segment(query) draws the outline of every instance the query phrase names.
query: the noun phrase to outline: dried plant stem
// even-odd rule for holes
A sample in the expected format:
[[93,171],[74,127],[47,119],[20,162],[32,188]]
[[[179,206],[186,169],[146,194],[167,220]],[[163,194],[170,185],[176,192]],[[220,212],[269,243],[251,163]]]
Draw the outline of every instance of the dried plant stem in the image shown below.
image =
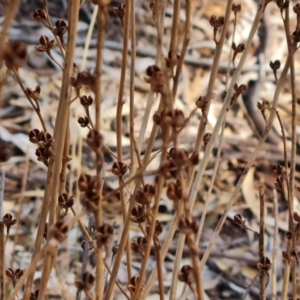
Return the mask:
[[[231,196],[231,198],[227,204],[225,210],[222,215],[218,223],[211,240],[203,256],[201,263],[201,268],[203,269],[206,262],[215,244],[217,238],[220,232],[230,210],[234,202],[245,179],[248,172],[252,166],[257,155],[265,141],[272,127],[272,124],[275,117],[275,112],[279,98],[279,95],[284,83],[287,73],[289,66],[289,56],[285,65],[277,85],[276,88],[273,100],[273,110],[272,110],[268,120],[267,125],[261,139],[260,140],[246,166]],[[213,132],[210,142],[208,143],[206,151],[212,151],[212,144],[211,144],[214,133]],[[204,158],[200,164],[199,170],[201,170],[201,165],[204,160],[205,162],[207,152],[205,152]],[[221,118],[222,113],[221,111],[220,118]],[[199,173],[204,171],[200,171],[197,176],[198,177]],[[200,178],[195,178],[197,180]]]
[[[262,263],[265,256],[265,247],[264,243],[265,241],[264,237],[265,231],[265,205],[264,192],[264,188],[263,186],[259,186],[259,191],[260,211],[260,221],[259,242],[259,254],[261,263]],[[265,300],[266,298],[266,291],[265,272],[261,270],[259,271],[260,285],[260,298],[261,300]]]
[[[216,46],[216,52],[214,57],[214,61],[211,72],[206,96],[207,104],[203,110],[202,117],[198,129],[194,152],[199,153],[204,134],[207,121],[207,117],[212,97],[213,90],[218,70],[221,53],[224,43],[230,19],[232,4],[233,0],[228,0],[225,15],[225,19],[220,39]],[[177,260],[181,260],[182,253],[185,240],[185,235],[182,233],[180,233],[178,244],[178,249],[182,251],[177,251],[175,260],[174,265],[175,267],[179,268],[180,263],[175,261]],[[174,299],[176,293],[175,289],[177,286],[176,282],[179,269],[174,269],[172,280],[172,286],[170,296],[170,298],[172,293],[172,297],[169,299]],[[194,178],[195,167],[192,167],[189,172],[187,187],[187,190],[189,190],[192,183],[192,179]],[[187,1],[187,9],[191,10],[189,3]],[[189,202],[192,203],[189,207],[193,208],[193,202]],[[187,22],[190,19],[187,13]],[[186,26],[186,30],[190,31]],[[193,192],[196,192],[195,188]]]
[[[170,292],[169,300],[175,300],[177,297],[178,277],[178,272],[180,268],[181,264],[182,254],[184,246],[185,236],[186,235],[179,235],[182,236],[183,242],[179,239],[178,246],[177,244],[177,249],[173,268],[174,272],[172,274],[172,278]],[[175,223],[171,224],[173,225]],[[177,223],[175,224],[176,226],[177,224]],[[182,214],[182,209],[181,212]],[[149,280],[148,283],[149,285]]]
[[[1,44],[0,51],[0,70],[2,69],[3,65],[3,53],[4,47],[2,46],[6,43],[9,33],[9,31],[21,2],[21,0],[13,0],[11,1],[10,1],[9,5],[10,6],[5,8],[5,17],[4,21],[2,25],[2,30],[0,36],[0,46]],[[2,90],[3,86],[2,77],[0,79],[0,111],[2,107]],[[1,114],[0,116],[0,123],[1,121]]]
[[277,193],[276,189],[273,189],[273,200],[274,210],[273,208],[274,213],[273,218],[274,216],[274,234],[272,258],[272,273],[271,277],[272,287],[272,300],[276,300],[277,290],[277,255],[278,245],[277,247],[278,239],[278,200]]
[[[288,293],[290,278],[290,274],[291,268],[290,264],[286,261],[285,260],[284,272],[283,276],[283,280],[281,292],[281,298],[279,299],[286,300],[288,299]],[[287,240],[287,248],[286,252],[289,254],[292,248],[292,242],[289,238],[289,240]]]
[[164,286],[163,269],[163,262],[161,257],[160,248],[160,243],[155,241],[154,242],[155,252],[157,264],[156,263],[158,275],[159,293],[159,298],[160,300],[164,300]]
[[[156,15],[160,15],[161,19],[159,21],[159,17],[155,23],[156,25],[157,35],[157,42],[155,60],[155,65],[159,65],[161,59],[162,47],[163,32],[164,16],[164,9],[165,8],[161,7],[165,5],[165,0],[164,2],[163,0],[161,5],[156,4],[159,2],[155,2]],[[145,136],[146,128],[149,121],[151,110],[154,100],[154,93],[151,89],[149,92],[145,110],[139,135],[137,143],[137,148],[139,154],[141,151]]]
[[98,11],[98,5],[95,5],[93,11],[88,30],[85,42],[84,49],[82,57],[82,61],[80,70],[83,71],[85,68],[88,52],[89,49],[93,31],[97,19]]
[[259,272],[257,272],[255,276],[251,282],[247,287],[243,296],[243,300],[247,299],[247,296],[250,290],[253,285],[259,274]]
[[[0,226],[0,300],[5,300],[5,229],[4,231],[5,227],[3,220],[2,222],[2,217],[1,215]],[[2,206],[2,203],[0,203],[0,206]]]
[[[95,73],[96,74],[95,91],[95,130],[99,133],[101,133],[101,90],[102,86],[101,84],[102,72],[103,50],[103,46],[105,35],[105,27],[107,19],[107,6],[99,4],[98,12],[97,17],[98,28],[97,37],[97,49]],[[98,202],[97,209],[95,212],[95,217],[96,225],[98,228],[103,225],[102,190],[103,185],[102,184],[103,180],[102,176],[103,162],[102,145],[101,148],[96,150],[96,174],[97,190]],[[96,277],[97,279],[95,289],[96,299],[99,300],[103,299],[104,285],[104,255],[102,245],[97,245],[96,252]]]
[[[120,82],[118,98],[116,116],[116,123],[117,145],[117,157],[119,162],[123,161],[122,133],[122,115],[123,101],[126,73],[127,58],[129,39],[130,16],[131,14],[131,5],[130,0],[126,0],[125,18],[123,28],[123,43],[122,60]],[[128,282],[132,276],[132,268],[131,263],[132,261],[131,256],[131,252],[130,241],[128,238],[127,243],[126,250],[126,254],[127,270]],[[120,188],[120,198],[122,210],[123,220],[124,223],[126,218],[127,212],[127,207],[125,193],[125,188]],[[121,178],[119,178],[119,186],[123,183]]]
[[43,128],[43,131],[46,132],[47,132],[47,129],[43,118],[41,114],[39,106],[37,106],[29,96],[23,84],[18,70],[17,69],[13,69],[13,72],[20,86],[28,100],[36,113],[37,114]]
[[[44,254],[46,249],[47,249],[48,245],[46,245],[43,249],[37,252],[31,261],[30,265],[29,266],[24,273],[17,283],[15,287],[7,300],[14,300],[18,293],[20,291],[27,279],[27,283],[28,281],[29,276],[35,272],[37,264]],[[24,293],[23,295],[23,299],[29,299],[29,297],[27,298],[24,297]]]
[[[59,182],[59,175],[61,171],[62,159],[63,152],[65,141],[66,128],[69,120],[67,119],[69,108],[69,101],[71,94],[70,78],[72,74],[73,68],[74,54],[76,42],[76,37],[78,18],[79,4],[80,0],[75,0],[69,3],[69,29],[68,54],[66,58],[66,67],[64,70],[60,97],[54,132],[53,136],[55,141],[53,147],[53,151],[55,154],[55,159],[51,157],[48,169],[47,182],[39,223],[32,260],[34,260],[41,246],[49,205],[51,200],[49,224],[50,225],[54,224],[56,213],[56,206]],[[25,299],[29,298],[30,290],[32,285],[34,273],[30,274],[26,283],[26,288],[24,294]],[[42,276],[41,285],[45,287],[47,283],[48,274],[44,273],[48,270],[45,269]],[[51,257],[47,252],[45,258],[46,265],[50,265]],[[39,296],[39,300],[44,298],[44,290],[41,290]]]
[[[131,165],[132,169],[131,172],[131,176],[135,175],[137,168],[137,156],[135,152],[135,139],[134,135],[135,131],[134,124],[134,117],[135,103],[134,99],[135,79],[135,72],[136,50],[136,41],[135,10],[135,0],[129,1],[130,7],[127,9],[130,9],[131,21],[130,33],[131,39],[131,52],[130,75],[130,84],[129,88],[130,98],[130,104],[129,102],[130,108],[129,118],[130,134],[130,149]],[[129,186],[129,190],[132,191],[133,184]]]
[[[147,236],[147,244],[142,262],[142,263],[139,275],[139,280],[136,287],[136,290],[133,296],[132,295],[132,300],[134,300],[141,299],[140,295],[142,286],[144,283],[144,279],[146,274],[146,270],[150,253],[152,243],[155,229],[155,227],[158,211],[159,206],[160,198],[165,180],[165,179],[162,174],[161,176],[160,174],[158,181],[155,198],[154,201],[154,205],[152,211],[151,225]],[[162,160],[163,162],[167,151],[163,151],[166,152],[162,154]]]
[[[288,51],[290,59],[290,75],[291,85],[292,107],[292,114],[291,118],[292,122],[292,133],[291,137],[292,141],[291,156],[288,191],[289,191],[288,205],[289,209],[289,229],[291,232],[292,237],[292,241],[291,250],[294,250],[296,246],[296,238],[294,225],[293,220],[294,203],[295,189],[295,178],[296,156],[297,137],[296,134],[296,108],[297,104],[295,80],[295,64],[294,60],[295,46],[292,41],[291,37],[289,21],[290,21],[289,13],[289,9],[285,9],[285,14],[284,25],[286,36]],[[297,299],[297,281],[296,264],[293,265],[292,272],[292,291],[293,299]],[[290,272],[286,271],[288,272],[283,272],[286,277]],[[288,284],[288,280],[284,279],[284,284]],[[290,269],[290,266],[286,266],[289,264],[285,264],[285,268]],[[288,288],[283,287],[283,291]]]
[[[184,39],[180,55],[180,60],[176,68],[175,76],[174,76],[172,92],[173,104],[175,101],[175,97],[176,97],[179,80],[181,73],[184,60],[188,47],[190,39],[191,29],[191,13],[192,7],[191,2],[192,1],[188,0],[184,3],[186,4],[185,11],[186,20],[185,21],[185,30]],[[174,21],[175,19],[174,15],[179,18],[179,14],[178,16],[176,15],[180,13],[176,11],[175,10],[175,6],[176,4],[176,9],[178,9],[179,11],[180,6],[180,1],[175,1],[174,5],[173,22],[173,26],[176,24],[177,26],[172,28],[172,32],[177,32],[178,28],[178,20],[177,22]],[[173,35],[172,34],[170,45],[170,51],[177,51],[177,44],[178,42],[174,36],[174,39],[172,40]],[[177,8],[178,4],[179,8]]]

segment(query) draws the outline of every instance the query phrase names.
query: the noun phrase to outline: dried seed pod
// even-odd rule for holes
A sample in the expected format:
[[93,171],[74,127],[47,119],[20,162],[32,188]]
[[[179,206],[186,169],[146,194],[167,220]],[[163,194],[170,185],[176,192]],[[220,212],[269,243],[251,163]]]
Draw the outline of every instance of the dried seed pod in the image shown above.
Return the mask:
[[46,15],[45,11],[40,9],[36,9],[34,12],[33,16],[35,20],[36,21],[40,23],[44,23],[43,24],[45,23],[47,19],[46,20]]
[[9,268],[8,267],[5,271],[7,277],[11,278],[14,281],[12,282],[17,282],[24,273],[24,270],[23,270],[19,268],[18,268],[14,271],[13,269]]
[[171,183],[168,184],[167,189],[167,196],[168,198],[176,203],[182,200],[183,194],[182,186],[179,180],[177,180],[176,183],[171,182]]
[[125,163],[121,162],[117,161],[119,162],[114,162],[112,168],[112,172],[115,176],[119,177],[123,177],[127,172],[128,171],[128,167]]
[[108,249],[113,241],[114,237],[114,227],[107,223],[105,223],[99,227],[96,231],[95,234],[95,238],[97,243],[97,247],[104,247],[105,250],[108,251]]
[[177,53],[173,51],[169,51],[168,56],[166,59],[166,64],[167,68],[173,69],[176,65],[177,66],[180,60],[180,55]]
[[78,187],[80,191],[85,192],[90,188],[92,181],[92,177],[89,175],[84,173],[82,174],[81,174],[78,180]]
[[39,40],[39,42],[40,44],[35,47],[38,52],[47,52],[52,49],[55,45],[55,40],[51,40],[51,42],[48,37],[44,35],[42,35]]
[[76,288],[81,291],[81,290],[88,291],[93,287],[95,279],[93,275],[89,272],[85,272],[84,274],[83,272],[82,279],[80,280],[76,280],[75,283]]
[[206,96],[200,96],[196,102],[195,103],[197,108],[201,109],[201,111],[206,110],[206,109],[208,105],[208,101]]
[[35,292],[30,294],[30,299],[28,300],[37,300],[38,299],[39,291],[40,290],[36,290]]
[[294,221],[300,223],[300,215],[296,212],[294,212],[293,215]]
[[146,184],[143,188],[138,189],[138,190],[136,193],[136,199],[137,203],[144,205],[150,205],[151,202],[154,196],[155,196],[156,190],[154,186],[150,184]]
[[27,48],[25,44],[21,42],[15,41],[6,44],[3,49],[2,57],[4,61],[5,65],[8,69],[17,69],[25,65],[26,61],[27,52]]
[[235,14],[241,11],[241,4],[237,4],[233,3],[232,6],[232,10]]
[[185,217],[181,217],[178,224],[179,231],[185,234],[187,234],[196,233],[197,231],[198,226],[196,221],[194,220],[189,220],[189,219]]
[[3,216],[3,221],[4,225],[8,228],[16,224],[17,222],[17,220],[15,219],[13,219],[12,215],[8,213]]
[[79,72],[77,76],[77,84],[82,85],[93,86],[95,83],[96,79],[95,75],[92,74],[86,71],[81,71],[83,72]]
[[142,223],[146,222],[147,218],[147,216],[145,206],[136,205],[132,210],[131,213],[131,221],[135,223]]
[[88,134],[87,137],[87,141],[86,139],[87,144],[90,148],[96,152],[101,150],[101,148],[103,144],[103,137],[97,130],[93,129],[91,129]]
[[63,222],[56,222],[54,225],[54,226],[51,231],[51,236],[59,242],[60,242],[64,241],[67,237],[68,227],[68,225]]
[[270,108],[270,105],[268,101],[264,100],[262,103],[258,102],[257,104],[257,108],[262,111],[263,111]]
[[184,265],[181,269],[178,275],[178,277],[179,281],[183,282],[189,285],[191,285],[194,281],[194,275],[193,268],[189,265]]
[[83,107],[88,107],[93,104],[93,98],[90,96],[82,95],[84,96],[80,97],[80,102]]
[[53,30],[53,34],[58,36],[61,37],[67,33],[68,31],[68,27],[65,21],[61,19],[60,19],[56,21],[55,24],[56,27]]
[[130,280],[128,284],[127,285],[127,289],[132,293],[134,293],[138,284],[139,278],[140,277],[133,276]]
[[134,240],[131,241],[131,249],[135,252],[141,254],[143,256],[145,253],[146,248],[147,244],[147,238],[145,237],[139,236],[136,241]]
[[126,5],[127,4],[123,3],[121,4],[117,7],[113,7],[113,11],[116,16],[120,19],[122,26],[124,26],[124,20]]
[[166,83],[167,80],[161,69],[155,65],[151,65],[146,69],[146,73],[148,77],[144,77],[144,79],[148,84],[149,82],[150,86],[151,90],[152,90],[157,93],[164,93],[164,92],[163,88]]
[[29,88],[26,89],[26,91],[29,97],[35,101],[38,101],[39,99],[40,94],[41,90],[40,86],[36,86],[35,90],[33,90]]
[[78,120],[78,124],[83,128],[88,127],[89,123],[89,118],[87,117],[79,117]]
[[67,209],[71,208],[74,204],[74,200],[73,196],[67,197],[69,196],[65,193],[63,193],[59,195],[58,199],[58,203],[59,207],[66,209]]

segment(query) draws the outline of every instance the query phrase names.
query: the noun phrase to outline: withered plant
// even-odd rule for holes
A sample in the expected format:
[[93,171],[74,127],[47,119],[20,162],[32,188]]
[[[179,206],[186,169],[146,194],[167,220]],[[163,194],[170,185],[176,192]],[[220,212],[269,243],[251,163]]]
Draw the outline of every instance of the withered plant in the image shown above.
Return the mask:
[[[47,168],[47,178],[30,265],[25,269],[5,267],[5,247],[11,228],[19,221],[10,214],[1,215],[4,187],[4,172],[1,179],[0,204],[0,300],[28,299],[47,300],[47,288],[52,270],[60,281],[62,299],[81,299],[85,295],[86,299],[106,300],[113,299],[115,291],[127,299],[143,300],[148,298],[157,280],[159,299],[185,299],[205,299],[205,284],[202,274],[223,227],[239,194],[245,179],[268,137],[275,117],[281,125],[284,148],[284,166],[276,165],[274,171],[277,177],[273,187],[283,194],[289,213],[289,230],[287,236],[287,249],[281,254],[285,262],[283,284],[280,299],[299,299],[298,288],[299,283],[297,246],[299,242],[300,220],[299,212],[294,211],[296,159],[296,108],[299,103],[296,90],[294,56],[299,47],[300,37],[300,4],[292,6],[297,18],[296,28],[290,27],[290,2],[259,0],[248,39],[244,42],[236,41],[234,35],[242,5],[228,0],[223,16],[210,16],[211,36],[215,46],[206,93],[199,96],[190,114],[175,106],[178,88],[191,36],[193,12],[195,1],[190,0],[169,2],[154,0],[149,5],[156,31],[156,58],[145,70],[144,81],[150,86],[141,126],[136,137],[135,110],[136,16],[134,0],[127,0],[117,7],[112,7],[110,0],[68,1],[68,20],[60,19],[53,23],[48,10],[48,0],[43,0],[43,9],[36,9],[33,14],[34,19],[48,29],[49,35],[43,35],[37,38],[36,50],[48,56],[62,73],[59,102],[54,128],[49,128],[43,117],[40,106],[40,95],[44,92],[40,86],[25,87],[19,71],[26,63],[27,47],[23,42],[9,41],[8,34],[20,4],[19,0],[1,1],[4,7],[5,18],[0,36],[0,67],[6,71],[1,74],[0,96],[9,76],[13,76],[39,119],[40,126],[29,131],[28,138],[35,146],[36,159]],[[267,6],[273,4],[281,13],[286,35],[288,54],[285,62],[277,60],[270,63],[276,85],[272,103],[265,101],[257,104],[265,121],[259,141],[241,173],[219,219],[205,251],[200,253],[199,243],[205,225],[210,197],[218,171],[221,155],[222,142],[227,114],[247,91],[247,82],[241,82],[240,77],[256,33],[264,16]],[[112,10],[119,19],[123,39],[121,67],[115,117],[116,123],[116,153],[107,146],[101,126],[103,113],[101,108],[103,91],[102,70],[103,50],[109,15]],[[245,290],[244,299],[259,276],[259,299],[266,299],[268,285],[272,284],[272,299],[276,299],[276,238],[272,258],[267,257],[265,251],[265,225],[266,203],[263,184],[259,187],[260,225],[259,232],[252,229],[241,214],[235,214],[233,221],[245,230],[253,233],[259,242],[257,266],[257,275]],[[78,224],[84,238],[81,243],[82,253],[80,271],[74,283],[77,295],[72,295],[65,286],[62,272],[57,263],[58,249],[69,237],[69,231]],[[85,142],[95,159],[95,168],[92,175],[81,170],[77,175],[75,188],[68,167],[73,157],[70,151],[70,124],[77,123],[86,130]],[[210,133],[207,124],[225,42],[232,23],[233,29],[230,56],[222,106],[214,127]],[[82,7],[89,4],[94,7],[81,68],[74,63],[79,12]],[[285,133],[277,107],[289,71],[292,105],[291,124],[292,128],[291,149],[287,148]],[[215,145],[218,149],[213,172],[200,219],[196,219],[193,215],[196,199]],[[122,216],[118,236],[114,233],[117,226],[104,218],[103,207],[116,194],[121,204]],[[124,158],[122,114],[125,94],[127,87],[129,96],[129,123],[130,153],[129,160]],[[172,203],[175,213],[164,239],[160,238],[165,226],[158,218],[163,192]],[[197,134],[192,142],[192,150],[181,147],[179,138],[196,112],[200,115]],[[175,238],[178,230],[170,291],[165,289],[164,278],[164,262]],[[93,70],[85,70],[85,64],[91,34],[97,23],[97,49]],[[113,161],[110,171],[118,179],[118,187],[104,194],[103,188],[107,170],[107,162],[104,154],[109,155]],[[147,183],[145,179],[150,163],[158,155],[160,159],[159,167],[150,173],[156,176],[155,183]],[[172,7],[173,15],[170,37],[165,34],[165,16],[167,7]],[[72,105],[77,102],[82,106],[84,114],[75,119],[72,114]],[[34,290],[34,278],[37,268],[42,269],[39,290]],[[125,260],[127,283],[119,282],[118,275]],[[190,263],[183,265],[182,258],[185,244],[189,250]],[[6,150],[0,148],[0,164],[4,163],[10,155]],[[130,235],[131,226],[138,226],[141,235],[132,239]],[[163,140],[157,153],[153,151],[158,132]],[[62,65],[53,55],[53,50],[57,46],[63,59]],[[152,125],[150,138],[145,142],[145,134],[149,121]],[[278,208],[276,191],[274,189],[274,209],[275,221]],[[139,272],[134,271],[133,260],[136,255],[139,259]],[[151,256],[156,262],[149,275],[148,266]],[[166,37],[170,39],[169,48],[164,52],[163,41]],[[95,269],[91,268],[89,259],[91,251],[94,255]],[[157,111],[151,116],[152,104],[159,101]],[[178,281],[185,283],[185,289],[179,288]],[[185,12],[184,17],[179,15],[181,10]],[[130,73],[125,72],[130,64]],[[275,237],[278,230],[275,223]]]

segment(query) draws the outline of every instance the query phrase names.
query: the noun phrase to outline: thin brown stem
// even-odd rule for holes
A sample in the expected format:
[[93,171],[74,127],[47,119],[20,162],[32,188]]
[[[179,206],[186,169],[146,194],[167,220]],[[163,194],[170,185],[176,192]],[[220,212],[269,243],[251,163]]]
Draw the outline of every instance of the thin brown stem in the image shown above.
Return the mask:
[[[260,221],[259,242],[259,253],[260,261],[263,262],[265,255],[265,244],[264,246],[265,240],[264,238],[265,234],[265,205],[264,192],[264,188],[263,186],[259,186],[259,191],[260,211]],[[266,291],[265,272],[261,270],[259,271],[260,287],[260,298],[261,300],[265,300],[266,298]]]

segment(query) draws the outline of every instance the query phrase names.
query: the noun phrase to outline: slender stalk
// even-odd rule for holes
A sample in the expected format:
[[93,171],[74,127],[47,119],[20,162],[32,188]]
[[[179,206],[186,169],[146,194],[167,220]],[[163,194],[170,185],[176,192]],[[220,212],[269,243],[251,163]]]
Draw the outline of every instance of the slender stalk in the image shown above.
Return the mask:
[[274,234],[272,258],[272,273],[271,277],[272,287],[272,300],[276,300],[277,296],[277,255],[278,245],[277,247],[278,241],[278,200],[277,193],[276,189],[273,189],[273,203],[274,207],[273,212],[274,210],[273,218],[274,216]]
[[[212,238],[203,256],[201,263],[201,268],[203,269],[206,262],[215,244],[217,238],[232,206],[238,195],[240,189],[245,179],[248,172],[252,166],[257,155],[265,141],[272,127],[272,124],[275,117],[275,112],[279,98],[280,91],[284,83],[287,73],[289,66],[289,56],[288,58],[277,85],[276,88],[273,100],[273,108],[269,117],[266,128],[260,140],[246,166],[235,188],[229,201],[226,206],[225,210],[222,215],[213,234]],[[212,147],[212,143],[210,146],[214,132],[209,143],[208,143],[206,151],[210,151],[211,151]],[[205,159],[207,152],[205,152],[204,158],[200,164],[200,166]],[[196,180],[199,179],[197,175]],[[201,167],[198,168],[201,170]]]
[[[47,183],[44,195],[44,199],[41,212],[32,260],[34,260],[41,246],[43,238],[43,234],[49,206],[51,200],[49,223],[49,225],[54,224],[56,215],[56,206],[59,182],[59,175],[61,170],[62,158],[67,124],[69,120],[65,117],[68,115],[69,107],[69,101],[71,94],[70,78],[72,74],[73,70],[74,50],[75,52],[77,26],[78,20],[79,0],[75,0],[69,3],[69,29],[68,54],[66,58],[66,67],[64,70],[59,104],[53,137],[54,139],[53,151],[55,154],[55,160],[51,157],[49,164],[47,178]],[[33,280],[34,273],[31,273],[28,278],[24,294],[24,299],[30,298],[29,296]],[[41,284],[45,287],[49,274],[45,274],[46,270],[43,272]],[[44,295],[44,290],[39,295],[39,299],[43,299]],[[51,260],[50,254],[46,254],[45,260]]]
[[[130,0],[126,0],[125,19],[123,29],[123,43],[122,60],[120,82],[118,98],[116,115],[116,119],[117,149],[117,157],[119,162],[123,162],[122,132],[122,116],[123,100],[125,83],[126,75],[126,71],[128,47],[130,37],[129,34],[130,21],[131,9],[131,4]],[[128,281],[132,278],[131,256],[131,252],[130,241],[128,238],[127,242],[126,251],[127,271]],[[124,223],[126,218],[127,213],[127,209],[125,193],[125,188],[120,188],[120,197],[122,209],[123,221]],[[119,185],[122,185],[122,178],[119,178]]]
[[[260,260],[262,263],[265,256],[265,247],[264,243],[265,243],[264,239],[265,231],[265,205],[264,192],[264,188],[263,186],[259,186],[259,191],[260,211],[260,221],[259,242],[259,252]],[[259,271],[260,287],[260,298],[261,300],[265,300],[266,298],[266,291],[265,272],[261,270]]]
[[[101,90],[102,86],[101,84],[102,72],[103,50],[103,46],[105,35],[105,27],[107,23],[107,6],[99,4],[97,18],[98,25],[97,42],[97,51],[95,72],[96,76],[95,89],[95,128],[96,132],[101,133]],[[98,228],[103,225],[103,219],[102,196],[102,184],[103,180],[102,175],[103,160],[102,145],[96,151],[96,174],[97,190],[98,202],[97,209],[95,212],[95,217],[96,225]],[[97,279],[95,288],[96,300],[100,300],[103,299],[104,285],[104,255],[102,245],[97,245],[96,252],[96,277]]]
[[4,198],[5,178],[5,172],[4,170],[0,170],[1,175],[0,190],[0,300],[4,300],[5,298],[5,243],[6,245],[5,238],[5,226],[3,220],[3,202]]
[[156,241],[154,241],[155,252],[157,264],[158,279],[159,289],[159,298],[160,300],[164,300],[164,286],[163,269],[163,262],[161,257],[160,248],[160,243]]

